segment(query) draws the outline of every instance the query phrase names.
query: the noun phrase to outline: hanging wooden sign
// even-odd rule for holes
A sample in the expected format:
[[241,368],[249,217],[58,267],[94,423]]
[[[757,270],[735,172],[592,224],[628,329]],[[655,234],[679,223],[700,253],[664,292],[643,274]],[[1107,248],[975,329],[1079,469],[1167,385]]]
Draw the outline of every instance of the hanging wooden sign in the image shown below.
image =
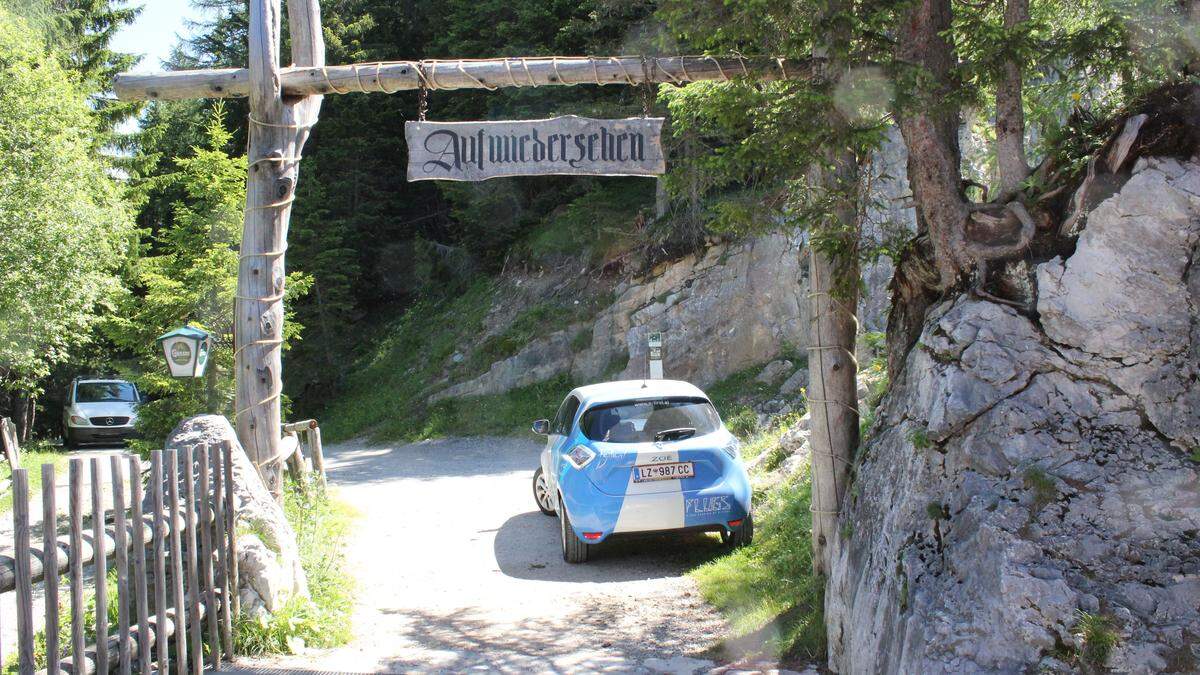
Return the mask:
[[662,118],[595,119],[572,116],[564,116],[544,120],[476,122],[405,122],[405,133],[409,154],[407,177],[409,181],[434,180],[479,181],[497,177],[562,174],[579,175],[660,175],[665,173],[665,160],[661,143]]

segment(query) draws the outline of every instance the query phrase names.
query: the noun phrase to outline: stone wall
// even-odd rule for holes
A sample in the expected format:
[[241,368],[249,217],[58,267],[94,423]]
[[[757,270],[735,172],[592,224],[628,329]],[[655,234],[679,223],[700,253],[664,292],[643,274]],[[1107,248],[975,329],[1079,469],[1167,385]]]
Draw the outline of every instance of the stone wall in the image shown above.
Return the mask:
[[1126,186],[1092,211],[1073,256],[1036,265],[1037,316],[1026,316],[1007,306],[961,298],[936,307],[879,413],[846,504],[826,601],[830,667],[845,673],[922,672],[1066,672],[1089,667],[1084,619],[1097,616],[1118,638],[1106,665],[1119,672],[1196,672],[1200,667],[1200,388],[1200,266],[1193,265],[1200,250],[1200,165],[1160,160],[1139,162]]

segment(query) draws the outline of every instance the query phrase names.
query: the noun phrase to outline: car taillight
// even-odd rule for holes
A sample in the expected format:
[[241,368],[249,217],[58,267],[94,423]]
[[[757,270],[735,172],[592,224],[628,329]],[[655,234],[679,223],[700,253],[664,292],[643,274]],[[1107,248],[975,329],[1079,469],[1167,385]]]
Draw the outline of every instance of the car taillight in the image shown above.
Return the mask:
[[737,528],[744,522],[741,518],[736,520],[732,520],[727,523],[730,528]]
[[591,540],[597,540],[601,538],[603,534],[602,532],[584,532],[583,535],[584,539]]
[[568,459],[577,469],[581,469],[589,463],[595,457],[595,453],[584,445],[577,445],[566,455]]

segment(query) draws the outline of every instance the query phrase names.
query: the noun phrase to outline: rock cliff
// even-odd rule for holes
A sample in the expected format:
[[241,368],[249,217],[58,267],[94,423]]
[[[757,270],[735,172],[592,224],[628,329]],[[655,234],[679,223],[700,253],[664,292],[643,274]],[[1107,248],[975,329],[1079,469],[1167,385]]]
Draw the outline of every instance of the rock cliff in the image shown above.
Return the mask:
[[856,484],[848,496],[826,601],[830,667],[845,673],[908,672],[1051,672],[1105,666],[1121,672],[1196,672],[1200,667],[1200,265],[1200,164],[1142,159],[1123,188],[1092,211],[1072,256],[1035,265],[1037,311],[1030,317],[1007,306],[961,297],[934,308],[889,395],[858,461]]

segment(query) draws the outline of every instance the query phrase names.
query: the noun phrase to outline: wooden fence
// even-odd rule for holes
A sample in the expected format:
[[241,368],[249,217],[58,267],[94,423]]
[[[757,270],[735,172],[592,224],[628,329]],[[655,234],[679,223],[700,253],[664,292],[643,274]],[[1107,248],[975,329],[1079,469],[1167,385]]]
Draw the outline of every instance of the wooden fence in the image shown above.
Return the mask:
[[[287,457],[287,465],[289,474],[296,483],[302,487],[307,485],[309,472],[315,472],[321,489],[327,487],[320,428],[316,420],[309,419],[301,421],[282,424],[282,430],[285,442],[289,437],[296,437],[296,450]],[[304,457],[307,450],[308,458]]]
[[[147,476],[139,457],[123,455],[90,458],[90,535],[85,529],[85,459],[70,460],[67,523],[61,528],[54,465],[41,465],[41,548],[31,542],[34,524],[27,471],[16,469],[12,477],[14,555],[0,555],[0,593],[16,593],[17,653],[0,655],[5,664],[16,660],[21,675],[39,672],[104,673],[203,672],[206,660],[215,670],[233,654],[232,617],[237,614],[236,521],[231,448],[226,444],[153,451]],[[34,592],[43,590],[44,614],[41,635],[36,634]],[[111,500],[105,500],[102,463],[108,463]],[[109,626],[110,606],[115,607],[116,626]],[[60,598],[61,582],[66,583],[70,598]],[[110,577],[115,577],[115,595],[109,595]]]

